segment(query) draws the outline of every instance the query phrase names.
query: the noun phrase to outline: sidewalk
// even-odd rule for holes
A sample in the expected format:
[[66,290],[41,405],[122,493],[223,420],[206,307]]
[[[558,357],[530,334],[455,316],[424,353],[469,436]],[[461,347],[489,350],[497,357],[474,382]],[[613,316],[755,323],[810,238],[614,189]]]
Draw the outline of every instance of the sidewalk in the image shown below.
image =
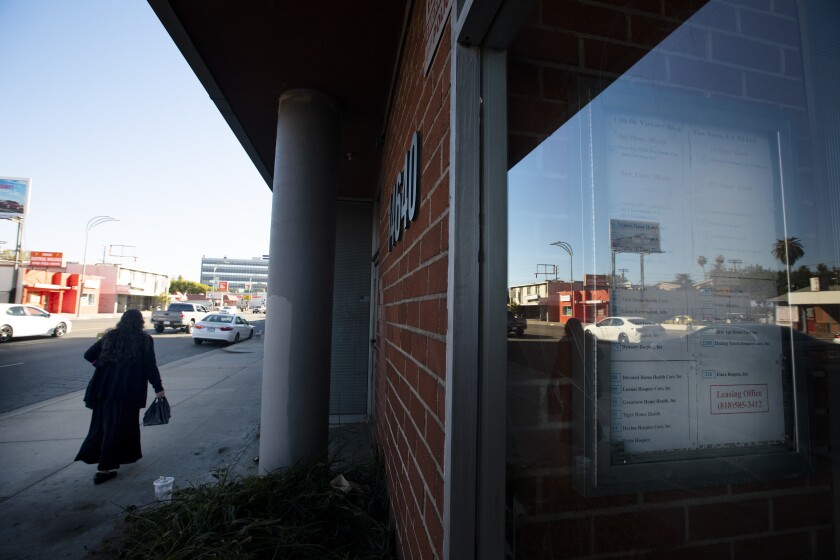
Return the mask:
[[[263,360],[263,337],[258,335],[249,340],[159,366],[167,396],[172,408],[172,420],[167,426],[141,427],[143,459],[121,468],[116,479],[95,487],[92,482],[95,466],[73,461],[89,426],[91,411],[83,406],[83,390],[0,414],[0,560],[83,559],[110,534],[127,507],[154,503],[153,481],[162,475],[175,477],[175,489],[215,482],[214,474],[224,469],[241,476],[258,474],[259,432]],[[371,438],[367,424],[330,425],[330,454],[337,462],[370,460]],[[149,387],[148,404],[155,396]],[[85,315],[74,320],[94,318]],[[108,317],[120,318],[121,312]]]
[[95,466],[72,461],[88,429],[90,412],[82,402],[83,390],[0,415],[0,520],[0,559],[31,559],[84,558],[113,528],[127,506],[148,504],[154,501],[153,481],[161,475],[174,476],[176,488],[213,481],[213,473],[220,469],[228,468],[241,475],[257,474],[258,437],[263,351],[263,338],[251,340],[160,366],[168,400],[172,406],[172,420],[167,426],[141,427],[143,458],[136,463],[123,466],[114,480],[98,486],[92,483]]

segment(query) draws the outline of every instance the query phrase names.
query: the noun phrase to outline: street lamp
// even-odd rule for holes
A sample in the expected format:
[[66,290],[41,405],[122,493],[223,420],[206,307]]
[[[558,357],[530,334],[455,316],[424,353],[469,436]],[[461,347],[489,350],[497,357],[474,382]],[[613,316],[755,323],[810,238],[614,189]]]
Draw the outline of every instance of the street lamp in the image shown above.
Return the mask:
[[83,258],[83,268],[78,288],[77,301],[77,310],[76,315],[78,318],[80,314],[81,298],[84,287],[86,271],[86,255],[88,243],[89,232],[93,228],[104,223],[120,220],[109,216],[95,216],[88,221],[85,230],[85,240]]
[[573,250],[570,244],[566,242],[562,241],[558,241],[550,244],[551,246],[557,246],[566,251],[570,258],[570,287],[569,291],[573,293]]

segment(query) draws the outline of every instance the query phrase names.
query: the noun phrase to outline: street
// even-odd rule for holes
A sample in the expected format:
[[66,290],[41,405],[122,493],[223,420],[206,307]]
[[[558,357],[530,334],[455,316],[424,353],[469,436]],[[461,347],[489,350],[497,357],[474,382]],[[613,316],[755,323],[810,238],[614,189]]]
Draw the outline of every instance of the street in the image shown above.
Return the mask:
[[[16,339],[0,345],[0,414],[26,406],[84,389],[93,372],[92,366],[82,358],[84,353],[95,341],[97,334],[115,325],[118,319],[114,318],[74,320],[72,332],[63,338],[35,337]],[[153,336],[158,366],[219,348],[216,344],[195,345],[187,334],[169,329],[157,335],[151,327],[145,331]],[[257,332],[264,330],[264,315],[252,322]]]

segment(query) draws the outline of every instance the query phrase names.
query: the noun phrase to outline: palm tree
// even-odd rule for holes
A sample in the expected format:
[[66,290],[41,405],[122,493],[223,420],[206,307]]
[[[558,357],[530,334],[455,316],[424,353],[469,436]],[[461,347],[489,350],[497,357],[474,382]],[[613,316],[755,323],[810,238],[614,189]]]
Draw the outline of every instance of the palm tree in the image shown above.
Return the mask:
[[714,270],[719,272],[723,270],[723,266],[725,261],[725,259],[723,255],[719,255],[715,258],[714,262],[715,262]]
[[675,277],[675,281],[681,288],[686,289],[692,286],[693,281],[692,280],[690,274],[686,273],[678,273]]
[[701,255],[697,258],[697,262],[701,267],[703,270],[704,279],[706,278],[705,267],[705,266],[708,262],[705,256]]
[[796,237],[789,237],[784,239],[778,239],[773,246],[772,251],[773,256],[786,266],[789,274],[791,268],[799,259],[803,257],[805,253],[801,241]]

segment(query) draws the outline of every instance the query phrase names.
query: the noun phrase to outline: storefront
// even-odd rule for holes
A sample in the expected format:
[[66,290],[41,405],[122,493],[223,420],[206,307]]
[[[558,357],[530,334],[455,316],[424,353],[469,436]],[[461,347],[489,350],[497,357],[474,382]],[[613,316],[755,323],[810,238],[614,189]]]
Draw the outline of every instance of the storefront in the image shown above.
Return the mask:
[[[834,558],[840,505],[834,486],[840,464],[840,372],[836,346],[775,323],[773,299],[797,289],[788,265],[840,268],[840,106],[840,44],[833,38],[840,21],[840,6],[830,0],[453,1],[379,2],[241,8],[224,2],[149,1],[274,191],[260,454],[261,470],[283,467],[324,449],[330,407],[331,356],[337,338],[370,363],[363,408],[385,460],[401,558],[480,558],[745,557]],[[609,314],[650,317],[656,324],[676,316],[706,317],[704,325],[627,343],[585,336],[578,321],[540,337],[502,339],[509,287],[531,283],[536,264],[557,262],[561,241],[576,277],[611,278],[605,297],[590,293],[588,301],[609,301]],[[372,206],[369,244],[348,258],[339,200]],[[337,307],[335,285],[351,264],[370,273],[368,299],[355,292]],[[359,303],[367,311],[350,326],[340,326]],[[370,336],[357,337],[365,316],[370,317]]]

